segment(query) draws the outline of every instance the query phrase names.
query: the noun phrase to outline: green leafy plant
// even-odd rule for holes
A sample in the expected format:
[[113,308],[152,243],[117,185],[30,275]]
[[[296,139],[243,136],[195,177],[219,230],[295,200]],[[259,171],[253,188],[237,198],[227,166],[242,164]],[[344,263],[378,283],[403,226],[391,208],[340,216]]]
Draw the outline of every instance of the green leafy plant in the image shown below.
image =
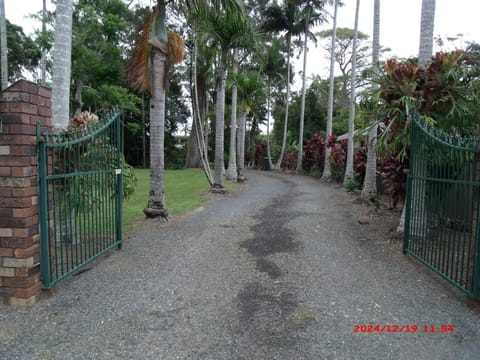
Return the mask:
[[344,184],[344,188],[348,191],[346,192],[352,192],[360,189],[361,187],[361,185],[357,182],[354,180],[349,180]]
[[127,163],[123,155],[122,154],[121,160],[122,166],[123,188],[123,198],[127,200],[134,194],[138,180],[133,167]]

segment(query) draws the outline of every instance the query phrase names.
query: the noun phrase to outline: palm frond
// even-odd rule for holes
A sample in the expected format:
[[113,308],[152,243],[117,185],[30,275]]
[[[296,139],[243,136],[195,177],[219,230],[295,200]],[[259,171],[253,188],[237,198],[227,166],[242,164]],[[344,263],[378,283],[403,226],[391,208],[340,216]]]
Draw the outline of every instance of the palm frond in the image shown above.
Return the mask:
[[136,91],[149,94],[151,91],[148,66],[151,50],[151,45],[148,43],[152,21],[152,14],[150,14],[142,26],[141,26],[139,31],[140,35],[136,43],[133,53],[133,55],[126,69],[126,79],[129,85]]
[[182,62],[184,57],[184,42],[180,35],[174,32],[170,31],[168,31],[168,46],[170,63],[173,64],[177,64]]

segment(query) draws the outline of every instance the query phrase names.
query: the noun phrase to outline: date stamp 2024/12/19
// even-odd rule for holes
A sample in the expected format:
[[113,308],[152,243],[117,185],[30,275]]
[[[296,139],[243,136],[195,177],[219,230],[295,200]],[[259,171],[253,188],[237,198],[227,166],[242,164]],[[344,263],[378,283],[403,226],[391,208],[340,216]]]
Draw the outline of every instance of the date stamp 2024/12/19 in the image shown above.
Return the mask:
[[448,325],[444,324],[438,325],[401,325],[395,324],[383,325],[364,324],[360,325],[354,325],[353,330],[354,333],[414,333],[418,332],[425,333],[451,333],[455,330],[453,325]]

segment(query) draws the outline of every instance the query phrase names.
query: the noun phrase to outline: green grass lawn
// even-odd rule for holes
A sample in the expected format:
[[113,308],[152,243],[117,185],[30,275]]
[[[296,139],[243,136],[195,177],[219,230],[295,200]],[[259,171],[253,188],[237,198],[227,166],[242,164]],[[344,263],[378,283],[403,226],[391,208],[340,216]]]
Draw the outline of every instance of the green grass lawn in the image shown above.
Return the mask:
[[[199,206],[210,198],[208,192],[210,187],[202,169],[186,169],[184,170],[165,170],[165,188],[166,206],[170,215],[180,214]],[[135,173],[138,179],[135,191],[131,198],[123,201],[123,229],[129,231],[136,220],[144,218],[143,210],[147,204],[150,187],[150,171],[147,169],[135,169]],[[231,192],[235,192],[237,189],[236,185],[230,182],[226,182],[227,189]]]

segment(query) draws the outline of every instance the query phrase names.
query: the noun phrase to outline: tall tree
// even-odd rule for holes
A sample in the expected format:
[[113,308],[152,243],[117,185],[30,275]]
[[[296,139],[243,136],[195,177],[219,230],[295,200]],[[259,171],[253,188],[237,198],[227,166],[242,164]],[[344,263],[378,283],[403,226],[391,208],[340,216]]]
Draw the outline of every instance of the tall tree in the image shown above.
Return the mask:
[[200,19],[198,27],[201,33],[208,35],[213,45],[218,48],[220,58],[217,71],[216,108],[215,159],[215,177],[212,191],[217,191],[224,192],[224,145],[225,87],[227,75],[227,64],[229,52],[234,49],[247,48],[254,46],[255,42],[255,32],[250,19],[246,17],[243,8],[239,7],[235,4],[216,4],[212,6],[205,5],[200,7],[197,13],[197,19]]
[[265,20],[262,28],[266,31],[270,31],[276,33],[285,32],[285,34],[287,45],[287,73],[286,84],[285,107],[285,115],[282,144],[279,157],[275,166],[276,169],[280,169],[286,146],[290,95],[291,69],[290,63],[292,52],[292,37],[300,35],[302,33],[303,29],[300,19],[300,12],[298,6],[298,1],[290,0],[285,0],[280,6],[276,2],[265,9],[263,13]]
[[37,70],[40,58],[40,51],[35,41],[24,33],[22,27],[11,23],[6,19],[8,54],[8,65],[7,67],[8,81],[12,82],[25,77],[25,72],[33,73]]
[[267,154],[269,166],[270,169],[274,168],[272,163],[270,137],[270,118],[272,98],[272,86],[278,88],[279,84],[284,78],[283,74],[287,71],[284,57],[282,54],[282,45],[279,39],[273,39],[270,45],[266,46],[265,51],[262,57],[263,61],[261,67],[261,71],[267,79]]
[[73,7],[72,0],[58,0],[56,8],[55,35],[53,56],[52,99],[52,123],[54,128],[61,129],[67,129],[70,117],[70,108],[69,104],[70,100],[71,64],[72,28],[72,15]]
[[[40,64],[41,66],[41,71],[40,80],[42,84],[45,84],[46,82],[47,59],[47,51],[44,46],[42,49],[41,60]],[[42,39],[45,39],[46,35],[47,15],[46,0],[43,0],[42,13]]]
[[[377,121],[375,118],[371,118],[369,122],[369,126],[367,138],[367,158],[364,182],[362,188],[361,197],[364,199],[369,200],[376,197],[377,191],[377,175],[376,171],[377,163],[376,149],[377,127]],[[379,87],[375,80],[379,73],[379,64],[380,44],[379,40],[380,34],[380,0],[375,0],[374,3],[373,32],[372,53],[372,69],[373,79],[371,87],[373,91]]]
[[[426,68],[430,62],[433,50],[433,38],[434,30],[435,10],[436,0],[422,0],[421,20],[420,33],[419,48],[418,63],[419,67]],[[413,199],[414,206],[418,209],[418,213],[424,214],[425,210],[425,202],[426,182],[423,177],[428,174],[422,173],[418,173],[415,175],[419,177],[416,182],[417,194]],[[403,233],[404,229],[406,212],[406,202],[405,202],[397,231]],[[413,226],[412,228],[416,231],[420,230],[421,233],[416,235],[423,235],[424,228],[420,226]],[[423,220],[417,216],[412,219],[413,222],[417,223]],[[419,172],[426,172],[425,167],[419,167]]]
[[[328,105],[327,114],[326,139],[332,135],[333,109],[334,89],[334,73],[335,61],[334,54],[336,39],[337,17],[338,4],[339,0],[335,0],[334,5],[333,25],[331,46],[330,61],[330,77],[329,84]],[[330,157],[331,150],[328,145],[329,141],[325,141],[325,158],[322,179],[329,180],[331,176]]]
[[435,14],[436,0],[422,0],[421,20],[420,33],[419,49],[418,62],[419,66],[426,67],[431,59],[433,50],[433,40],[434,30]]
[[[124,67],[122,56],[123,44],[128,38],[129,25],[127,21],[130,12],[122,0],[116,0],[102,1],[96,0],[87,2],[83,1],[74,6],[73,20],[72,57],[72,86],[73,90],[72,113],[77,114],[81,112],[84,107],[94,107],[99,95],[98,89],[105,83],[119,86],[123,85],[123,77]],[[95,92],[89,91],[94,88]]]
[[306,76],[307,56],[308,48],[307,44],[308,38],[308,24],[312,9],[310,7],[306,7],[305,12],[304,42],[303,49],[304,55],[303,62],[302,85],[301,105],[299,127],[298,155],[297,160],[296,173],[302,173],[303,146],[304,119],[305,111],[305,106],[306,84]]
[[130,82],[135,88],[150,94],[150,192],[147,206],[144,210],[146,217],[159,217],[168,218],[168,213],[165,202],[164,183],[165,97],[165,89],[168,78],[168,69],[170,65],[183,61],[184,48],[182,39],[175,33],[166,31],[166,6],[168,2],[163,0],[157,0],[157,5],[143,27],[141,38],[136,47],[128,74]]
[[[236,145],[237,125],[237,87],[233,83],[232,88],[231,118],[230,127],[230,139],[229,162],[226,176],[228,180],[237,181]],[[233,62],[232,69],[233,77],[238,73],[237,52],[236,48],[233,52],[232,62]]]
[[305,106],[306,84],[306,66],[307,68],[308,36],[316,40],[315,36],[309,30],[311,26],[316,25],[324,21],[323,13],[326,0],[305,0],[302,5],[302,12],[304,16],[301,22],[303,23],[303,32],[304,36],[303,49],[304,55],[302,81],[302,97],[300,118],[299,141],[299,145],[297,163],[296,172],[299,173],[302,171],[303,147],[303,136],[304,120]]
[[0,90],[5,89],[8,85],[8,58],[7,37],[6,20],[5,11],[4,0],[0,0],[0,64],[1,82],[0,86],[1,86]]
[[[340,95],[338,99],[341,107],[347,108],[349,101],[350,86],[353,52],[354,30],[350,28],[337,28],[336,33],[336,48],[334,54],[337,67],[340,71],[340,75],[334,80],[340,84]],[[360,73],[363,68],[370,65],[371,60],[371,43],[369,43],[369,36],[359,31],[357,33],[357,46],[355,47],[356,55],[356,65],[357,73]],[[316,34],[325,40],[326,45],[324,47],[327,52],[329,59],[332,33],[332,29],[327,29]],[[358,88],[360,83],[356,82],[355,86]],[[362,80],[360,77],[355,80]]]
[[355,130],[354,123],[355,118],[356,98],[355,84],[357,60],[357,48],[358,26],[359,14],[360,0],[356,0],[356,5],[355,17],[354,26],[354,34],[352,54],[352,62],[351,81],[350,86],[351,90],[350,94],[349,111],[349,120],[348,143],[347,155],[346,168],[344,178],[344,184],[346,184],[354,179],[353,159],[354,157],[354,142],[353,144]]
[[237,87],[238,95],[238,106],[239,112],[238,133],[237,146],[238,162],[238,181],[242,182],[246,180],[245,167],[244,168],[245,158],[245,138],[246,118],[248,113],[253,111],[259,107],[259,104],[263,104],[265,100],[265,96],[264,85],[262,77],[258,71],[247,71],[235,76],[233,80]]

